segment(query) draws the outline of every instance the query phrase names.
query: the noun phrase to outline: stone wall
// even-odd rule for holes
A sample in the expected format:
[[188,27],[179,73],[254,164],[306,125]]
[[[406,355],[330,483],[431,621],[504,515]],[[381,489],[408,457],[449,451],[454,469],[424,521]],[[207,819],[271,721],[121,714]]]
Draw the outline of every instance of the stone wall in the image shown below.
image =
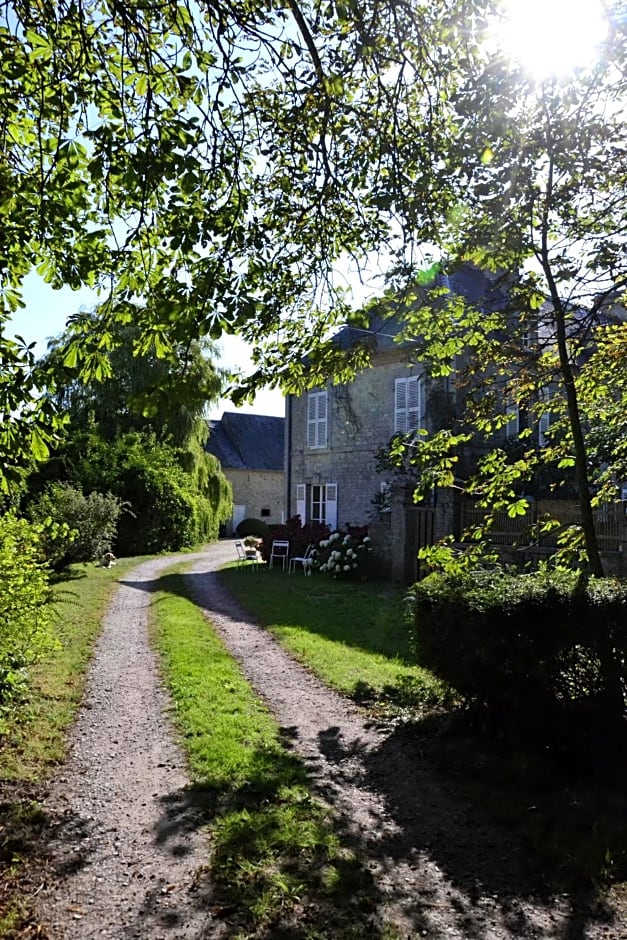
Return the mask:
[[[410,516],[417,506],[412,500],[412,487],[397,484],[392,487],[390,512],[373,520],[370,530],[377,558],[377,569],[382,576],[401,584],[410,584],[414,579],[416,549],[411,534]],[[459,534],[457,505],[458,501],[456,491],[449,489],[438,491],[434,509],[434,543],[450,534],[457,538]],[[545,548],[530,548],[519,550],[502,545],[499,549],[503,563],[520,567],[533,566],[550,558],[552,550]],[[627,578],[627,521],[626,517],[622,529],[621,545],[618,551],[601,553],[606,576]]]
[[[278,524],[284,521],[284,471],[224,469],[224,473],[232,484],[234,505],[245,506],[245,517],[261,519],[268,524]],[[227,528],[226,535],[233,535],[233,527],[232,522]],[[269,510],[269,515],[264,514],[263,510]]]

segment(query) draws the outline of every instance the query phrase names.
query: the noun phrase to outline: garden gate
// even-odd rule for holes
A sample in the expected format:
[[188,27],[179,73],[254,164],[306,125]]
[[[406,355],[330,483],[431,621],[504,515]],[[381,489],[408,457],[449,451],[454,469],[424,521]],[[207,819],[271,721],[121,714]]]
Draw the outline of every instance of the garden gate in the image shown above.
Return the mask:
[[409,585],[420,579],[426,573],[422,568],[422,564],[418,556],[419,548],[430,546],[434,544],[435,517],[435,508],[413,506],[406,509],[405,573],[405,580]]

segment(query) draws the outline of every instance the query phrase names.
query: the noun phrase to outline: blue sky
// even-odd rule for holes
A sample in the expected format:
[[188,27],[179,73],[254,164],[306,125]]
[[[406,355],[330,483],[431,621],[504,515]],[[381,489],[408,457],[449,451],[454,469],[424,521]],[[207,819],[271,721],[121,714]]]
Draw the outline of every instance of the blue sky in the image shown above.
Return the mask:
[[[95,292],[85,287],[76,292],[67,287],[55,291],[34,272],[26,278],[24,289],[25,308],[13,316],[13,332],[22,336],[27,343],[37,342],[36,354],[41,356],[45,353],[48,339],[62,332],[68,317],[82,308],[90,309],[99,301]],[[227,337],[217,345],[221,351],[221,364],[228,369],[238,368],[245,372],[250,365],[248,349],[245,343],[237,337]],[[256,397],[254,404],[241,406],[240,411],[271,415],[284,415],[284,399],[278,391],[262,390]],[[222,400],[210,410],[210,418],[219,418],[224,410],[234,410],[234,406],[228,401]]]

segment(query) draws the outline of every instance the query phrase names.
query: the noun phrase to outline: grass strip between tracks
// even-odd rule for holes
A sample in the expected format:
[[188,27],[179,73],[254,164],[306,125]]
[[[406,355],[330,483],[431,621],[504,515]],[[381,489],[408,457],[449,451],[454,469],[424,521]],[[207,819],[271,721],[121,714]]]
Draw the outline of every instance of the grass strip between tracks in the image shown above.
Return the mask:
[[311,940],[328,936],[328,925],[333,923],[333,936],[339,940],[368,936],[374,940],[398,936],[391,927],[376,922],[377,894],[370,870],[342,842],[330,809],[312,796],[303,764],[283,747],[277,722],[258,699],[206,619],[187,597],[184,576],[177,570],[162,577],[152,605],[152,634],[160,653],[163,673],[172,695],[175,722],[188,755],[191,777],[210,819],[212,846],[208,867],[212,911],[222,912],[241,937],[287,936]]
[[224,584],[291,654],[315,673],[328,685],[374,711],[386,712],[436,706],[445,703],[449,696],[443,683],[417,663],[409,643],[409,635],[404,616],[404,589],[381,582],[347,582],[320,575],[308,577],[263,567],[258,570],[230,566],[219,573]]

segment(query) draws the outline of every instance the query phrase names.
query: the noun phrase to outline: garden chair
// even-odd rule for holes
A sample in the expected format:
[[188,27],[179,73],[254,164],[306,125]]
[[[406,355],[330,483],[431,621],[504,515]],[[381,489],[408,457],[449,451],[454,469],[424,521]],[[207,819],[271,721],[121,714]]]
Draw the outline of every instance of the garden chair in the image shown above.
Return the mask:
[[271,551],[269,559],[269,568],[272,568],[274,560],[280,560],[284,571],[286,567],[286,564],[289,560],[289,555],[290,545],[289,541],[283,540],[274,540],[272,543]]
[[238,557],[239,565],[244,566],[251,563],[254,568],[258,568],[259,560],[258,554],[255,550],[254,554],[247,552],[242,540],[235,540],[235,546]]
[[315,552],[315,544],[309,544],[302,556],[292,556],[289,561],[289,572],[292,573],[296,570],[296,565],[300,563],[302,565],[304,575],[311,574]]

